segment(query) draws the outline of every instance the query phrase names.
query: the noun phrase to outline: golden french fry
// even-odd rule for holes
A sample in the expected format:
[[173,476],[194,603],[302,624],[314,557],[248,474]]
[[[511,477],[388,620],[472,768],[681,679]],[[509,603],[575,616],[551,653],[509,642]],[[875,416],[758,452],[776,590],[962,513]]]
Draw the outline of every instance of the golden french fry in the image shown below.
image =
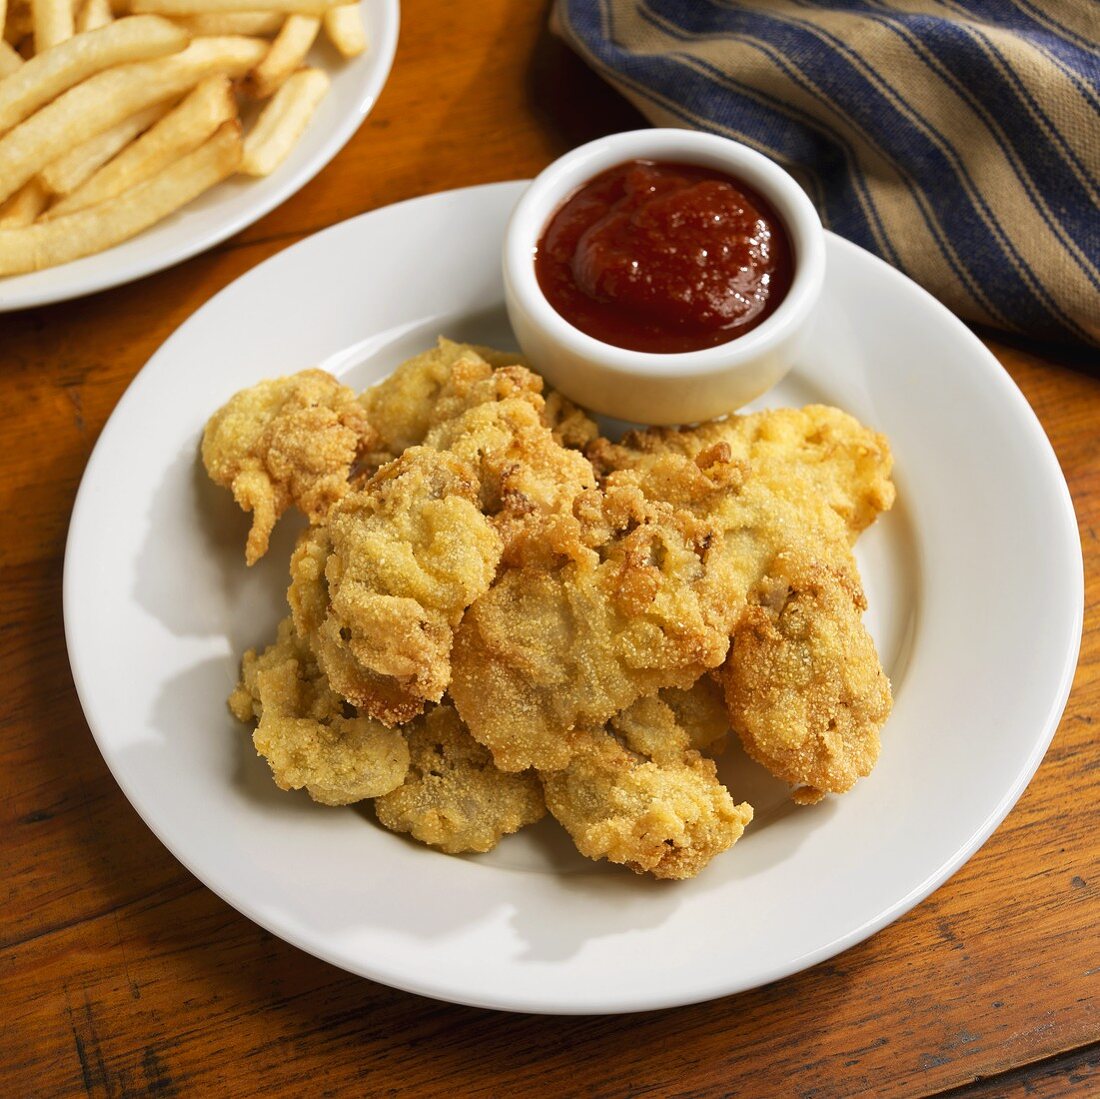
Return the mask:
[[190,40],[189,32],[156,15],[121,19],[105,27],[71,39],[49,51],[28,61],[14,74],[0,81],[0,135],[10,129],[74,85],[115,66],[157,58],[183,50]]
[[252,36],[266,36],[276,34],[281,28],[286,18],[285,13],[266,11],[243,11],[235,12],[198,14],[174,17],[173,21],[196,36],[244,35]]
[[267,176],[284,160],[301,135],[314,111],[329,87],[329,78],[320,69],[304,69],[289,77],[264,108],[244,143],[244,153],[240,169],[245,174],[256,176]]
[[214,136],[197,149],[146,181],[108,201],[63,217],[21,228],[0,230],[0,276],[23,273],[68,262],[109,248],[133,236],[166,217],[229,176],[237,169],[241,155],[240,124],[234,120],[223,124]]
[[186,99],[95,173],[81,186],[53,205],[44,217],[50,220],[116,196],[159,172],[168,165],[199,146],[224,122],[236,117],[237,108],[230,81],[225,75],[206,78]]
[[84,0],[76,17],[76,29],[78,33],[84,33],[107,25],[114,21],[114,16],[110,0]]
[[345,4],[326,11],[324,18],[324,28],[327,36],[343,57],[350,58],[365,52],[368,43],[365,29],[358,4]]
[[[181,96],[206,77],[220,72],[235,78],[250,70],[266,52],[268,42],[247,37],[198,38],[180,53],[150,61],[138,62],[102,72],[67,91],[0,139],[0,200],[4,199],[77,142],[84,141],[147,107]],[[92,34],[103,34],[120,25],[121,21]]]
[[[255,11],[259,0],[131,0],[131,11],[136,12],[161,14],[167,16]],[[346,4],[347,0],[262,0],[262,10],[320,16],[331,7]]]
[[74,32],[72,0],[32,0],[32,8],[34,23],[34,42],[36,55],[71,38]]
[[316,17],[293,14],[289,16],[265,56],[249,75],[246,86],[250,94],[258,98],[268,98],[280,87],[291,74],[301,67],[320,30],[320,20]]
[[6,21],[3,26],[3,38],[14,46],[18,46],[21,40],[33,34],[34,24],[30,0],[8,0]]
[[0,39],[0,81],[18,70],[24,63],[23,59],[18,53],[7,41]]
[[168,112],[170,103],[156,104],[125,119],[75,147],[45,167],[38,177],[51,194],[63,196],[77,189],[99,169]]
[[0,206],[0,228],[14,228],[32,224],[46,207],[49,199],[48,192],[38,179],[32,179]]

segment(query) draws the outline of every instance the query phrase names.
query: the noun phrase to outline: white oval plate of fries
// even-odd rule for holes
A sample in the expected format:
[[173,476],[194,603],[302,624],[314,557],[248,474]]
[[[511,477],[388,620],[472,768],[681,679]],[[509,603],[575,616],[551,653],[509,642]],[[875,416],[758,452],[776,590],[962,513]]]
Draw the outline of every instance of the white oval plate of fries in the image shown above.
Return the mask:
[[166,342],[134,381],[101,434],[76,500],[65,559],[64,610],[69,655],[84,712],[106,760],[131,803],[174,854],[224,900],[276,935],[348,971],[422,994],[479,1006],[536,1012],[599,1013],[667,1007],[737,992],[799,971],[858,943],[920,902],[980,847],[1016,801],[1042,758],[1064,708],[1076,662],[1083,612],[1082,558],[1072,504],[1054,452],[1018,389],[979,341],[924,291],[870,255],[830,234],[827,278],[814,339],[789,376],[760,401],[761,408],[829,402],[888,435],[896,458],[897,505],[862,536],[856,550],[869,607],[866,620],[896,695],[876,770],[847,793],[804,808],[791,804],[788,788],[730,745],[720,758],[719,775],[757,810],[743,838],[691,881],[652,881],[581,857],[550,819],[510,836],[486,856],[449,857],[380,829],[368,807],[330,808],[276,788],[247,731],[226,710],[243,649],[268,642],[286,611],[287,564],[299,525],[284,516],[262,561],[246,569],[242,551],[249,520],[203,472],[198,449],[205,422],[237,389],[316,365],[361,391],[444,334],[459,340],[509,347],[499,255],[506,221],[525,185],[505,183],[429,196],[363,215],[314,235],[255,267],[203,306]]
[[398,38],[398,0],[368,0],[342,5],[326,0],[124,0],[128,9],[112,13],[109,0],[53,0],[0,0],[4,37],[0,44],[0,312],[75,298],[140,278],[207,250],[257,220],[306,184],[337,154],[373,107],[389,73]]

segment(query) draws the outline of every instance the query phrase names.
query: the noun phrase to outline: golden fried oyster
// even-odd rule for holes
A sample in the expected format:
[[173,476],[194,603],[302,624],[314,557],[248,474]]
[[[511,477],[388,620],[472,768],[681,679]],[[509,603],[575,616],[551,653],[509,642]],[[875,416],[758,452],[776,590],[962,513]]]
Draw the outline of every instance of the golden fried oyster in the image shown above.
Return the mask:
[[490,753],[470,737],[453,707],[445,704],[430,711],[406,729],[411,759],[408,776],[402,785],[374,801],[377,818],[389,830],[408,833],[421,842],[450,853],[485,852],[495,847],[502,837],[540,819],[546,813],[541,786],[534,774],[508,774],[495,769]]
[[287,377],[262,382],[237,394],[206,423],[201,450],[205,467],[212,481],[231,490],[238,505],[254,517],[246,546],[246,561],[251,566],[266,553],[274,523],[293,503],[315,524],[347,492],[349,475],[359,454],[375,446],[367,417],[352,391],[323,371],[313,369]]
[[588,734],[580,743],[566,769],[541,775],[549,811],[566,828],[581,854],[595,860],[605,859],[658,878],[683,879],[697,875],[713,857],[735,844],[752,818],[752,808],[746,803],[737,804],[717,778],[715,763],[691,748],[691,734],[678,722],[675,710],[659,698],[643,698],[611,720],[606,729]]
[[386,725],[402,724],[422,712],[427,701],[439,701],[450,680],[450,654],[453,631],[466,607],[491,586],[500,556],[501,540],[478,506],[478,480],[468,465],[452,455],[424,447],[412,447],[376,473],[361,490],[346,496],[330,513],[324,525],[305,534],[292,558],[289,597],[296,627],[308,643],[336,692]]
[[861,589],[850,573],[782,553],[759,588],[759,603],[746,608],[734,633],[730,654],[720,673],[732,724],[749,755],[796,788],[795,800],[806,804],[817,800],[827,792],[842,793],[871,771],[879,755],[879,730],[891,710],[891,689],[861,618],[866,603]]
[[403,783],[409,766],[409,750],[401,733],[356,713],[329,686],[307,646],[297,636],[289,618],[280,622],[276,641],[259,655],[252,649],[243,657],[240,682],[228,700],[232,713],[244,723],[258,722],[252,738],[258,753],[267,759],[277,786],[285,790],[305,788],[312,799],[325,805],[344,805],[389,792]]
[[594,550],[577,544],[572,557],[551,566],[540,560],[505,572],[492,589],[469,608],[455,637],[451,695],[476,740],[490,747],[498,766],[506,770],[556,770],[565,766],[586,729],[597,728],[636,699],[668,686],[689,687],[708,669],[719,665],[727,653],[729,632],[720,616],[716,619],[697,589],[715,546],[693,518],[653,505]]
[[[364,392],[359,399],[382,447],[395,456],[408,447],[423,443],[431,429],[478,403],[521,394],[538,410],[541,420],[563,446],[582,448],[598,438],[598,427],[581,409],[557,393],[542,399],[543,379],[529,371],[520,355],[439,338],[437,346],[402,363],[390,376]],[[496,392],[491,394],[482,383],[494,378],[495,372],[500,372]]]

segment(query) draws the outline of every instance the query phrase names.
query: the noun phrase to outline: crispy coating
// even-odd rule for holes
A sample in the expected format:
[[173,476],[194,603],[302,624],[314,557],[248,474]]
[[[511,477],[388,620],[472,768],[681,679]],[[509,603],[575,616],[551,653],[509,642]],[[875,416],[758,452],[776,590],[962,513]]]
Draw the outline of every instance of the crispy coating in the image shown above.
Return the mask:
[[[454,375],[464,376],[471,373],[485,377],[492,369],[487,357],[501,354],[441,338],[437,346],[404,362],[388,377],[362,394],[359,401],[382,446],[395,457],[408,447],[421,444],[430,428],[438,421],[440,401],[450,396]],[[519,362],[518,357],[500,356],[511,362]]]
[[566,765],[583,731],[601,726],[636,699],[665,687],[690,688],[707,669],[718,666],[727,654],[729,629],[723,615],[701,597],[710,560],[718,548],[706,527],[689,514],[629,494],[600,497],[591,531],[607,521],[614,529],[594,550],[583,539],[549,546],[566,556],[553,565],[538,557],[505,572],[491,590],[469,608],[456,634],[452,658],[451,696],[475,738],[491,749],[498,766],[506,770],[557,770]]
[[[889,686],[860,618],[865,603],[851,547],[860,532],[893,503],[892,460],[886,440],[835,408],[810,406],[738,417],[686,431],[656,430],[628,437],[620,448],[597,443],[595,459],[600,468],[625,470],[647,488],[695,508],[683,478],[675,476],[675,462],[721,452],[734,462],[745,462],[749,471],[741,490],[711,513],[728,545],[734,546],[740,581],[753,593],[734,626],[730,657],[720,673],[733,724],[750,754],[780,777],[799,786],[794,798],[804,803],[822,796],[820,791],[841,792],[872,767],[878,755],[878,734],[890,710]],[[776,627],[776,616],[788,598],[793,599],[789,622],[804,621],[809,632],[798,640]],[[748,562],[758,577],[753,582],[743,569]],[[609,472],[609,482],[628,473]]]
[[[792,509],[827,534],[834,527],[826,516],[830,511],[844,522],[850,542],[882,512],[892,507],[896,492],[890,478],[893,461],[887,440],[836,408],[812,404],[801,409],[768,410],[684,429],[657,428],[627,434],[619,445],[600,439],[587,450],[601,474],[630,469],[641,475],[649,490],[668,500],[690,502],[690,484],[669,457],[676,455],[699,461],[702,455],[724,453],[728,461],[747,463],[752,473],[747,483],[751,498],[757,496],[789,513]],[[770,523],[777,528],[787,515],[779,514]]]
[[437,405],[436,422],[424,438],[425,445],[452,453],[476,470],[480,485],[480,507],[491,519],[504,540],[506,563],[522,552],[521,545],[538,539],[548,523],[571,514],[576,497],[597,487],[592,464],[577,450],[563,445],[548,421],[539,378],[520,365],[479,373],[470,369],[464,377],[457,369]]
[[439,338],[437,346],[402,363],[390,376],[364,392],[359,399],[382,446],[394,457],[408,447],[423,443],[430,430],[486,399],[498,400],[507,394],[500,392],[490,398],[485,388],[474,390],[476,383],[492,378],[494,371],[501,371],[501,379],[511,376],[521,380],[517,388],[526,393],[543,421],[562,445],[580,450],[598,438],[598,428],[592,419],[560,394],[552,393],[542,400],[543,379],[529,371],[521,355]]
[[329,686],[308,649],[296,635],[289,617],[280,623],[276,641],[260,655],[251,649],[243,657],[240,682],[229,699],[230,710],[244,723],[258,722],[252,738],[258,753],[267,759],[277,786],[285,790],[305,788],[312,799],[325,805],[344,805],[389,792],[403,783],[409,766],[409,750],[401,733],[363,716],[357,716]]
[[[779,553],[791,550],[856,575],[850,546],[859,530],[894,499],[886,441],[839,411],[814,405],[807,409],[766,412],[683,431],[656,430],[627,437],[621,445],[600,442],[589,451],[603,475],[602,492],[574,499],[575,539],[542,538],[543,558],[510,570],[469,609],[456,635],[451,693],[474,738],[491,749],[499,767],[509,770],[563,768],[576,748],[576,730],[600,727],[614,714],[663,687],[687,687],[725,660],[732,634],[750,595]],[[545,559],[549,550],[561,555],[556,564]]]
[[661,691],[658,696],[671,710],[677,725],[687,733],[689,740],[689,747],[705,754],[716,755],[721,753],[730,731],[730,722],[722,688],[709,674],[700,679],[689,689],[668,688]]
[[490,851],[502,837],[540,819],[546,812],[541,786],[534,773],[508,774],[495,769],[489,752],[470,737],[456,711],[444,703],[413,723],[406,732],[412,761],[405,783],[374,801],[378,821],[392,831],[410,833],[416,840],[452,854]]
[[306,787],[315,799],[336,805],[373,796],[381,824],[448,852],[485,851],[550,808],[584,854],[662,878],[689,878],[739,838],[753,814],[718,782],[714,760],[733,724],[749,754],[794,786],[794,800],[806,802],[847,789],[874,766],[890,688],[861,620],[864,599],[851,547],[859,533],[894,501],[887,441],[840,411],[822,406],[755,413],[689,429],[651,429],[610,443],[583,411],[553,392],[514,355],[442,340],[358,398],[318,370],[262,384],[237,396],[210,421],[202,449],[208,471],[254,514],[248,562],[263,554],[274,521],[293,502],[312,520],[292,558],[289,619],[268,651],[247,654],[230,705],[242,720],[259,722],[253,739],[283,788]]
[[468,465],[454,456],[424,447],[412,447],[379,471],[362,490],[349,495],[332,510],[324,525],[306,533],[292,557],[289,597],[297,630],[307,641],[336,692],[387,726],[406,722],[421,712],[428,701],[439,701],[450,679],[450,653],[453,631],[466,607],[491,585],[501,553],[501,540],[478,506],[478,480]]
[[675,711],[659,698],[645,698],[611,720],[606,730],[588,734],[565,769],[541,775],[549,810],[571,835],[579,851],[589,859],[605,859],[658,878],[681,879],[697,875],[714,856],[734,845],[753,816],[748,803],[736,804],[717,778],[715,764],[689,747],[691,735],[678,721]]
[[391,376],[360,397],[377,435],[396,453],[409,446],[421,444],[452,453],[467,462],[478,476],[480,509],[491,517],[507,543],[523,534],[530,535],[547,517],[568,512],[577,494],[595,487],[594,469],[578,450],[596,438],[596,424],[560,395],[544,400],[542,379],[522,365],[517,356],[440,339],[438,347],[402,364]]
[[265,381],[238,393],[207,422],[202,442],[202,456],[207,472],[216,483],[231,490],[238,505],[254,517],[246,546],[246,562],[251,566],[266,553],[272,529],[278,519],[293,503],[316,524],[347,491],[349,475],[358,455],[374,445],[367,418],[352,391],[321,370],[306,370],[296,375]]
[[564,446],[583,450],[595,442],[599,435],[598,425],[581,408],[557,392],[553,391],[546,394],[542,417],[543,421],[551,430],[556,438]]
[[758,604],[747,607],[735,630],[729,657],[720,674],[732,724],[749,754],[774,774],[799,788],[794,799],[805,804],[819,799],[825,792],[842,793],[872,770],[880,750],[879,731],[891,708],[891,689],[861,618],[865,605],[864,594],[850,573],[781,553],[760,588]]

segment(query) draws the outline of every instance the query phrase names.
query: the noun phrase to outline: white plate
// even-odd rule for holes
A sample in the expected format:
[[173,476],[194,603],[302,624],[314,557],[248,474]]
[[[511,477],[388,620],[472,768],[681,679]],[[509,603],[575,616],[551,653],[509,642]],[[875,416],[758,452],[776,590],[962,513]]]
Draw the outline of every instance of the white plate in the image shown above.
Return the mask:
[[736,793],[757,805],[757,818],[741,842],[689,883],[657,882],[578,857],[551,820],[506,840],[488,857],[450,858],[379,829],[368,811],[327,809],[277,790],[225,705],[242,649],[268,640],[283,609],[293,523],[282,526],[267,558],[249,572],[242,562],[247,521],[201,471],[196,449],[204,421],[232,392],[261,378],[321,363],[362,388],[441,333],[488,342],[506,342],[499,257],[503,227],[524,184],[506,183],[435,195],[367,214],[319,233],[261,264],[206,304],[168,340],[131,385],[101,435],[76,501],[66,555],[64,598],[69,653],[81,701],[102,753],[127,796],[161,840],[205,883],[240,911],[288,941],[348,970],[404,989],[468,1004],[538,1012],[595,1013],[664,1007],[743,990],[803,969],[867,937],[921,900],[971,856],[1011,808],[1044,754],[1067,699],[1082,629],[1083,585],[1080,545],[1068,490],[1043,430],[1012,381],[967,329],[913,283],[851,244],[829,238],[827,283],[812,350],[765,404],[831,401],[888,433],[896,454],[899,504],[862,538],[858,548],[871,606],[869,622],[897,695],[878,769],[849,794],[808,809],[790,808],[781,786],[737,754],[722,762]]
[[0,313],[75,298],[129,282],[171,266],[208,249],[255,222],[306,185],[342,149],[372,109],[389,74],[397,44],[399,21],[399,0],[359,0],[368,39],[368,50],[358,58],[343,60],[321,34],[308,59],[323,68],[331,77],[331,88],[290,156],[270,176],[260,179],[236,177],[222,183],[158,225],[107,251],[39,272],[0,279]]

